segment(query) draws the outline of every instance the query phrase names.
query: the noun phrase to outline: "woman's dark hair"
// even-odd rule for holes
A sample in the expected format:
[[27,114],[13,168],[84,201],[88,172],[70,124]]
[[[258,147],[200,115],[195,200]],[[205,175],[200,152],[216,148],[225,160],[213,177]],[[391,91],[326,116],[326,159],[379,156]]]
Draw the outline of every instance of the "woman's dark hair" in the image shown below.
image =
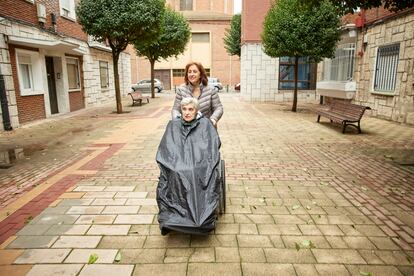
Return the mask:
[[190,66],[195,65],[198,69],[200,73],[200,81],[205,87],[208,83],[208,80],[206,72],[202,64],[197,62],[191,62],[187,64],[185,68],[185,75],[184,79],[186,84],[188,85],[190,83],[188,79],[188,71]]

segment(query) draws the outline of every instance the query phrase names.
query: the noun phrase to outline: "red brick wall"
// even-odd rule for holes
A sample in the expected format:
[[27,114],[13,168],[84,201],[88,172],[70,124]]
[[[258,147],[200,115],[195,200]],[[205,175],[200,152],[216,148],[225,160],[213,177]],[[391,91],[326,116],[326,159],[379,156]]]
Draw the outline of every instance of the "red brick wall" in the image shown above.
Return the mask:
[[242,7],[243,7],[242,12],[241,42],[242,44],[245,42],[261,42],[261,34],[263,30],[263,25],[264,19],[274,0],[259,0],[253,1],[247,0],[243,0]]
[[[11,61],[13,78],[16,95],[16,101],[17,105],[19,122],[22,123],[46,118],[44,100],[44,95],[22,96],[20,95],[20,91],[18,79],[17,69],[15,48],[13,45],[9,45],[10,61]],[[29,49],[32,50],[37,50],[35,49]]]
[[84,99],[82,91],[78,91],[80,92],[69,92],[70,110],[71,112],[74,111],[84,108]]
[[[43,4],[46,8],[47,21],[43,28],[47,29],[52,28],[51,19],[51,13],[55,14],[57,18],[57,32],[59,33],[85,41],[87,40],[87,36],[82,30],[81,25],[69,19],[60,16],[59,1],[57,0],[36,0],[35,3]],[[40,27],[37,16],[37,9],[36,5],[28,2],[24,0],[0,0],[0,15],[6,17],[16,19],[28,23],[28,24]]]

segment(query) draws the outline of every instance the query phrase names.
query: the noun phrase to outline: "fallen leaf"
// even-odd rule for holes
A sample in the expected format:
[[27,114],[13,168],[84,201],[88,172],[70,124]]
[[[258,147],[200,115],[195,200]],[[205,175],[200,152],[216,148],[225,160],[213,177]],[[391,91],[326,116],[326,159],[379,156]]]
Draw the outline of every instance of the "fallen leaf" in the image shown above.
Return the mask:
[[293,205],[292,208],[292,210],[296,210],[296,209],[300,208],[300,205]]
[[360,271],[360,275],[363,276],[371,276],[373,275],[369,272]]
[[33,218],[34,217],[31,216],[27,217],[24,223],[26,224],[31,222],[33,219]]
[[295,243],[295,247],[298,252],[300,250],[300,246],[296,241]]
[[306,207],[307,210],[311,210],[311,208],[308,204]]
[[98,255],[96,254],[91,254],[89,257],[88,264],[94,264],[98,259]]
[[119,251],[116,256],[114,260],[116,262],[120,262],[122,257],[121,255],[121,251]]
[[361,189],[365,191],[369,190],[366,188],[367,187],[361,186]]
[[310,247],[311,241],[307,240],[304,240],[300,243],[305,247]]

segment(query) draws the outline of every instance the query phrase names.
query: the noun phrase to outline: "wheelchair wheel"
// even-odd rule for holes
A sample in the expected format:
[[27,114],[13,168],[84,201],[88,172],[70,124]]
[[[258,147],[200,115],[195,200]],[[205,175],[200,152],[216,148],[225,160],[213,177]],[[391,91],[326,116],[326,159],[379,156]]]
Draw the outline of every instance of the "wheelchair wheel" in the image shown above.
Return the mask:
[[219,213],[221,214],[225,213],[226,207],[226,190],[225,171],[225,161],[223,160],[221,160],[220,165],[220,191],[221,191],[219,199]]

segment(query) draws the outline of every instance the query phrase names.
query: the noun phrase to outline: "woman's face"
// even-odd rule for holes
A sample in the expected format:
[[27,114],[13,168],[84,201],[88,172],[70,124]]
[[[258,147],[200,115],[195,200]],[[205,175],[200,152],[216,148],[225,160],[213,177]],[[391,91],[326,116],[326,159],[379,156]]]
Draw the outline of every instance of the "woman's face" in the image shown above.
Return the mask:
[[181,109],[182,116],[185,121],[188,122],[192,121],[196,117],[197,109],[191,104],[187,104],[189,105],[182,106]]
[[192,85],[198,85],[200,82],[200,72],[197,67],[197,66],[193,64],[188,69],[187,75],[188,79]]

